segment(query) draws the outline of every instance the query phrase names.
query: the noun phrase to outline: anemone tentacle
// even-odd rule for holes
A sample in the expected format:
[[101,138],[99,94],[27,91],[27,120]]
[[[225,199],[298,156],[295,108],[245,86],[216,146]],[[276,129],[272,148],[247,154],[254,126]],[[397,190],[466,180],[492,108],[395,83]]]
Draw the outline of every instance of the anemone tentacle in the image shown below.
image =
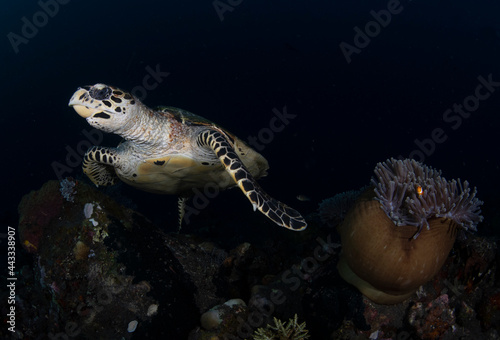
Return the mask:
[[[412,159],[398,160],[392,158],[382,163],[378,163],[374,171],[375,175],[371,180],[377,200],[388,217],[398,226],[407,225],[419,227],[415,237],[420,233],[423,227],[428,227],[427,219],[435,217],[448,218],[464,229],[470,231],[476,231],[478,223],[483,220],[480,207],[484,203],[476,197],[477,189],[471,190],[467,181],[455,180],[448,181],[441,175],[441,171],[434,169]],[[421,189],[418,193],[417,188]]]

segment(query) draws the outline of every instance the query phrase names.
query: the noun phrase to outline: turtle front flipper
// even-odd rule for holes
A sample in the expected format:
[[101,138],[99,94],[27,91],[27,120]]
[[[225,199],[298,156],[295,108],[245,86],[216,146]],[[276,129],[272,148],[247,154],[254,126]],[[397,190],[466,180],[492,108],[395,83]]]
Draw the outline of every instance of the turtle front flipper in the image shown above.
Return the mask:
[[87,151],[83,159],[83,171],[96,186],[105,186],[115,184],[118,178],[115,171],[114,165],[118,163],[118,156],[115,148],[110,148],[94,146]]
[[304,230],[307,226],[307,224],[299,212],[289,207],[285,204],[271,197],[264,191],[246,168],[227,139],[221,132],[214,130],[205,130],[198,136],[197,143],[201,146],[206,146],[212,149],[230,175],[253,205],[254,210],[258,209],[270,219],[277,224],[283,227],[296,231]]

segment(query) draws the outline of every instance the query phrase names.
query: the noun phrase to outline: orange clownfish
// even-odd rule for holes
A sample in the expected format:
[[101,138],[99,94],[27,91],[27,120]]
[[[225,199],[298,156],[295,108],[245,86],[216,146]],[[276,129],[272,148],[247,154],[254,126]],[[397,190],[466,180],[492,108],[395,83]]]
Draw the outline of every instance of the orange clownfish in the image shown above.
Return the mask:
[[422,196],[424,192],[422,187],[421,186],[417,186],[416,190],[418,195],[421,196]]

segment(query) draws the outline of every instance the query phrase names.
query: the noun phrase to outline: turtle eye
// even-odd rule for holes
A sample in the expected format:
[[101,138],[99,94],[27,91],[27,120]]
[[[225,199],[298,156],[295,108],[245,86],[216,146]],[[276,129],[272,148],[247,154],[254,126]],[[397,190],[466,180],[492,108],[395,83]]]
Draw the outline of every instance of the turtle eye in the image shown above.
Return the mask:
[[96,89],[94,86],[89,92],[89,94],[93,99],[100,100],[108,99],[110,96],[112,92],[112,91],[109,87],[105,87],[101,89]]

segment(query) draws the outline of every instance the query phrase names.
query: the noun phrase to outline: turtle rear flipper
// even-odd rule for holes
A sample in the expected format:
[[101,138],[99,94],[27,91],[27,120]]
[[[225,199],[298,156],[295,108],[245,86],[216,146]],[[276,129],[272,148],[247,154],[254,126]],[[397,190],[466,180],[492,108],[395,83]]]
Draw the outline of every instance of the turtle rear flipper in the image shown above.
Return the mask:
[[277,224],[283,227],[296,231],[304,230],[307,226],[306,222],[299,212],[289,207],[285,204],[271,197],[264,191],[246,168],[227,139],[221,132],[214,130],[204,130],[198,137],[197,141],[200,146],[206,146],[212,149],[230,175],[253,205],[254,210],[258,209],[270,219]]
[[96,186],[105,186],[115,184],[118,179],[114,166],[117,162],[118,157],[116,153],[116,149],[96,146],[94,146],[87,151],[83,159],[83,170],[84,172]]

